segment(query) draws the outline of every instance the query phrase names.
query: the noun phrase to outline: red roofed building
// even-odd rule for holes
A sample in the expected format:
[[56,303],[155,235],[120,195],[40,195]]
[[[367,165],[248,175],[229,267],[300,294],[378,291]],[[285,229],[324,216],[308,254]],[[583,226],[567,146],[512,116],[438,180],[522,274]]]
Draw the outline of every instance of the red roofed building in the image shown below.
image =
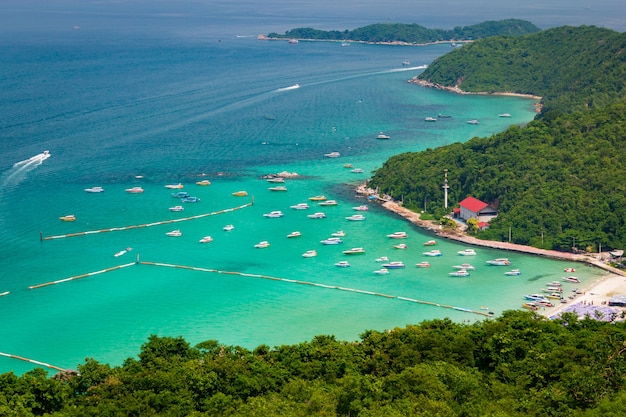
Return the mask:
[[487,222],[498,215],[497,210],[490,206],[486,203],[482,201],[470,196],[463,200],[459,203],[460,207],[460,211],[459,216],[462,220],[467,220],[471,218],[476,218],[480,222]]

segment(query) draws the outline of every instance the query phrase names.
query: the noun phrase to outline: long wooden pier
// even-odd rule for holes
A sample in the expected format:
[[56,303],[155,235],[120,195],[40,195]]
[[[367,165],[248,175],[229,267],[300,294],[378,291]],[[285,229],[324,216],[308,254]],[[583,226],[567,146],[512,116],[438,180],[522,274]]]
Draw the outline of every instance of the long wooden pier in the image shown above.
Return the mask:
[[63,372],[67,371],[66,369],[59,367],[46,363],[39,361],[16,355],[0,352],[0,356],[2,356],[27,362],[53,369]]

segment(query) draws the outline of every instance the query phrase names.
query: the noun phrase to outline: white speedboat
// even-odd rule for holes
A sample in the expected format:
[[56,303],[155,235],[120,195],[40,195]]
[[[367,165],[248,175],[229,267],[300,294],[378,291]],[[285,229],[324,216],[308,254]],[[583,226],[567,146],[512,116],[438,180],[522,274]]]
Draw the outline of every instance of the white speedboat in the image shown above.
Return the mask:
[[521,275],[521,271],[518,269],[513,269],[513,270],[505,272],[505,275],[510,276],[514,276]]
[[345,218],[346,220],[353,221],[361,221],[365,220],[365,216],[364,216],[360,214],[354,214],[356,215],[349,216]]
[[390,136],[383,133],[384,132],[379,132],[379,133],[376,138],[378,139],[387,140],[385,139],[390,139]]
[[269,213],[265,213],[263,216],[267,218],[278,218],[283,216],[284,214],[280,211],[276,210],[278,211],[272,211]]
[[425,261],[417,263],[414,265],[419,268],[425,268],[430,267],[430,263]]
[[84,189],[85,192],[92,193],[100,193],[104,191],[103,187],[98,186],[94,186],[94,187]]
[[275,187],[271,187],[267,188],[271,191],[280,192],[285,192],[287,191],[287,187],[285,186],[273,186]]
[[504,118],[510,118],[511,116],[511,114],[507,113],[501,113],[503,114],[499,114],[498,116]]
[[575,283],[580,283],[580,281],[578,277],[573,276],[570,276],[566,277],[562,277],[563,281]]
[[282,177],[272,177],[267,179],[267,182],[274,183],[284,183],[285,181],[286,180]]
[[309,205],[306,203],[298,203],[298,204],[290,206],[291,209],[298,210],[302,210],[309,209]]
[[476,254],[475,250],[473,249],[465,249],[457,252],[459,255],[466,256],[475,256]]
[[165,235],[172,237],[178,237],[182,236],[182,232],[180,230],[176,229],[177,230],[173,230],[165,233],[167,234]]
[[359,168],[354,168],[356,169],[352,169],[351,172],[354,173],[363,173],[364,171],[363,169]]
[[346,267],[350,267],[350,265],[348,261],[340,261],[334,264],[335,266],[344,268]]
[[381,257],[376,259],[376,262],[385,262],[389,261],[389,258],[387,256],[383,256]]
[[302,254],[302,256],[306,258],[315,257],[317,256],[317,254],[316,250],[309,250]]
[[479,121],[475,119],[473,119],[466,122],[469,124],[476,125],[480,124],[479,123]]
[[332,238],[324,239],[319,242],[325,245],[335,245],[343,243],[343,241],[341,238],[337,237],[330,237]]
[[200,243],[208,243],[213,241],[213,238],[210,236],[206,236],[199,240]]
[[360,211],[367,211],[369,210],[369,206],[365,205],[361,205],[359,206],[353,207],[353,210]]
[[341,230],[333,233],[331,233],[331,236],[336,237],[345,237],[345,232]]
[[470,275],[470,274],[467,270],[463,269],[462,269],[452,272],[449,273],[450,276],[462,277],[466,277]]
[[322,219],[326,217],[326,215],[322,212],[317,212],[306,216],[309,218],[314,219]]
[[424,121],[429,122],[436,122],[437,120],[437,118],[431,117],[425,117]]
[[143,187],[136,186],[136,187],[129,188],[125,190],[127,193],[131,193],[133,194],[138,193],[142,193],[145,191],[141,188]]
[[422,254],[426,256],[437,257],[442,256],[442,253],[438,250],[430,250],[432,251],[425,252]]
[[495,266],[505,266],[510,265],[511,262],[510,262],[508,258],[495,258],[497,259],[490,260],[486,262],[487,264]]
[[266,248],[270,246],[270,243],[267,241],[262,241],[254,245],[255,248]]
[[405,268],[405,263],[404,265],[402,261],[392,261],[381,265],[384,267],[382,268],[391,269],[396,269]]
[[405,232],[395,232],[391,234],[388,234],[387,236],[388,238],[399,239],[407,238],[408,236],[409,235]]
[[287,238],[291,238],[300,237],[302,235],[301,232],[297,231],[296,231],[289,233],[287,236]]
[[341,156],[342,155],[338,152],[331,152],[324,155],[324,156],[328,158],[337,158]]
[[231,231],[235,229],[234,225],[230,224],[229,224],[223,227],[224,232],[225,231]]
[[389,273],[389,270],[386,268],[380,268],[382,269],[375,270],[374,273],[378,275],[384,275]]
[[464,263],[460,265],[454,265],[453,268],[456,269],[474,270],[475,270],[475,267],[472,265],[468,263]]
[[321,206],[335,206],[338,204],[336,200],[327,200],[317,203]]
[[171,207],[168,209],[173,212],[179,212],[184,211],[184,207],[180,205],[175,206]]
[[401,250],[407,249],[407,245],[403,243],[399,244],[392,246],[396,249],[403,249]]
[[344,254],[349,255],[353,255],[364,254],[365,252],[366,251],[362,248],[358,247],[359,248],[354,248],[347,250],[343,251]]

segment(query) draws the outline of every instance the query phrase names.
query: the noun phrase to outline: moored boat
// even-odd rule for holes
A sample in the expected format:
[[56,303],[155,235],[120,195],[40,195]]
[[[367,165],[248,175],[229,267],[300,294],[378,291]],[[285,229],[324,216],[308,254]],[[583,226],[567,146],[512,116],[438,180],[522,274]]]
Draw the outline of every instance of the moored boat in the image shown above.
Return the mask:
[[364,216],[360,214],[354,214],[356,215],[349,216],[345,218],[346,220],[353,221],[361,221],[365,220],[365,216]]
[[286,180],[282,177],[272,177],[267,179],[267,182],[274,183],[284,183],[285,181]]
[[425,252],[424,251],[423,255],[433,257],[437,257],[442,256],[442,253],[438,250],[433,250]]
[[395,245],[392,247],[396,249],[400,249],[402,250],[407,249],[407,245],[403,243]]
[[510,118],[511,116],[511,114],[507,113],[501,113],[503,114],[499,114],[498,116],[504,118]]
[[389,273],[389,270],[386,268],[380,268],[382,269],[375,270],[374,273],[378,275],[384,275]]
[[229,224],[223,227],[224,232],[225,231],[231,231],[235,229],[234,225],[230,224]]
[[353,210],[360,211],[367,211],[369,210],[369,206],[365,205],[361,205],[359,206],[353,207]]
[[213,241],[213,238],[210,236],[206,236],[199,240],[199,243],[208,243]]
[[308,258],[317,256],[317,254],[316,250],[309,250],[302,254],[303,257]]
[[104,191],[103,187],[97,186],[93,186],[95,187],[92,187],[84,189],[85,192],[92,193],[99,193],[104,192]]
[[343,254],[349,255],[353,255],[364,254],[365,252],[364,248],[358,247],[357,248],[353,248],[348,250],[343,251]]
[[532,311],[536,311],[539,310],[539,307],[536,303],[532,302],[522,303],[522,307],[528,309]]
[[387,235],[388,238],[397,239],[403,239],[408,237],[408,235],[406,232],[400,231],[401,232],[396,232]]
[[505,272],[505,275],[510,276],[514,276],[521,275],[521,271],[518,269],[515,269]]
[[309,209],[309,205],[306,203],[298,203],[298,204],[290,206],[291,209],[298,210],[302,210]]
[[271,191],[279,192],[283,192],[287,191],[287,187],[285,186],[275,186],[273,187],[272,187],[267,188]]
[[327,198],[323,195],[317,195],[319,196],[310,197],[309,200],[312,201],[325,201],[326,199]]
[[381,257],[376,259],[376,262],[385,262],[389,261],[389,258],[387,256],[383,256]]
[[180,205],[175,206],[171,207],[168,209],[173,212],[179,212],[184,211],[184,207]]
[[359,168],[354,168],[356,169],[352,169],[351,172],[354,173],[363,173],[364,171],[363,169]]
[[166,235],[172,237],[178,237],[182,236],[182,232],[178,229],[174,230],[171,231],[167,232],[166,231]]
[[178,183],[176,184],[169,184],[165,185],[165,188],[172,189],[181,189],[185,187],[181,184],[183,183]]
[[317,203],[321,206],[335,206],[338,204],[336,200],[327,200]]
[[332,238],[324,239],[319,242],[325,245],[335,245],[343,243],[343,241],[341,238],[337,237],[330,237]]
[[405,264],[401,261],[392,261],[381,265],[384,267],[382,268],[391,269],[398,269],[405,268]]
[[421,268],[425,268],[430,267],[430,263],[425,261],[424,262],[420,262],[415,264],[416,267]]
[[242,191],[237,191],[231,194],[234,196],[239,197],[247,196],[248,195],[247,191],[241,190]]
[[287,238],[291,238],[300,237],[302,235],[301,232],[297,231],[296,231],[289,233],[287,236]]
[[128,247],[124,249],[115,253],[114,256],[114,257],[118,257],[122,256],[132,250],[132,248]]
[[384,132],[379,132],[379,133],[376,138],[378,139],[387,140],[385,139],[390,139],[390,136],[383,133]]
[[429,240],[427,241],[422,245],[427,246],[433,246],[437,244],[438,243],[434,240]]
[[190,197],[189,193],[182,191],[180,192],[178,192],[172,193],[172,197],[179,198],[185,198]]
[[470,276],[470,274],[467,270],[463,269],[458,269],[460,270],[454,271],[449,273],[450,276],[462,277],[466,277]]
[[340,261],[334,264],[335,266],[344,268],[345,267],[350,267],[350,265],[348,261]]
[[486,261],[487,264],[495,266],[505,266],[510,265],[510,262],[508,258],[497,258],[495,259]]
[[269,213],[267,213],[263,214],[264,217],[269,218],[278,218],[283,216],[284,214],[281,212],[283,211],[275,210],[277,211],[272,211]]
[[72,222],[76,220],[76,219],[75,215],[71,214],[63,216],[62,215],[59,219],[62,221],[67,222]]
[[469,124],[478,125],[479,123],[479,121],[475,119],[471,119],[473,120],[468,120],[467,123]]
[[472,265],[468,263],[464,263],[460,265],[454,265],[453,268],[456,269],[474,270],[475,270],[475,267]]
[[465,249],[457,252],[459,255],[466,256],[474,256],[476,255],[476,251],[473,249]]
[[331,233],[331,236],[336,237],[345,237],[345,232],[343,230],[339,230],[339,231]]
[[182,202],[187,203],[195,203],[200,202],[200,198],[193,196],[189,196],[181,199]]
[[306,216],[309,218],[314,219],[321,219],[326,218],[326,215],[322,212],[317,212]]
[[338,152],[331,152],[324,155],[324,156],[328,158],[337,158],[341,156],[342,155]]
[[202,186],[206,186],[211,185],[211,183],[210,181],[205,179],[206,180],[197,181],[196,184]]
[[523,297],[527,300],[533,301],[537,301],[546,300],[546,296],[545,296],[541,294],[528,294]]
[[424,121],[427,122],[436,122],[437,120],[437,118],[429,117],[425,117]]
[[578,277],[573,276],[569,276],[567,277],[563,277],[562,280],[568,282],[576,283],[580,283],[580,281]]
[[266,248],[270,246],[270,243],[267,241],[262,241],[254,245],[255,248]]
[[136,186],[134,187],[132,187],[125,190],[128,193],[136,194],[137,193],[143,193],[144,191],[142,187]]

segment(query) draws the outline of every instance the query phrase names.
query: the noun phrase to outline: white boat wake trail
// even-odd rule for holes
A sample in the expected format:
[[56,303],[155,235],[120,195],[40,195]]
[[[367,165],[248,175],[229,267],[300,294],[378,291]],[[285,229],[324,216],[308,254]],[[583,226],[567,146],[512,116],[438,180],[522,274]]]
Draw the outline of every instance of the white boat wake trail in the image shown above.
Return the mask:
[[50,157],[50,154],[46,151],[25,160],[16,163],[8,170],[3,174],[0,181],[0,185],[3,189],[9,187],[14,187],[24,180],[29,172],[41,165],[43,161]]
[[300,88],[300,86],[299,84],[295,84],[293,85],[288,87],[280,88],[274,91],[278,92],[287,91],[296,89]]

